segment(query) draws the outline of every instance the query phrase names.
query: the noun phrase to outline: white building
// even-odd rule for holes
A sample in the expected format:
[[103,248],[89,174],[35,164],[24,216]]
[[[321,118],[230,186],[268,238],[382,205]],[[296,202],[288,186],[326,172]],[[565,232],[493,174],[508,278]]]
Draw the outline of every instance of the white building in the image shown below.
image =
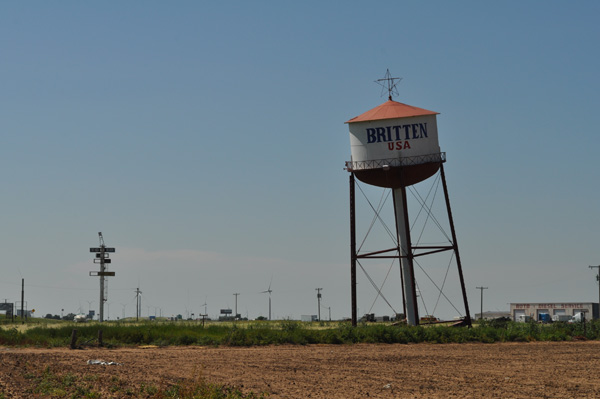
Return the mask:
[[510,303],[510,313],[513,321],[518,321],[520,315],[530,316],[532,320],[540,320],[539,315],[543,313],[549,314],[551,317],[555,315],[563,315],[572,316],[581,312],[585,313],[587,319],[599,319],[599,307],[598,303],[584,302],[564,302],[562,303]]

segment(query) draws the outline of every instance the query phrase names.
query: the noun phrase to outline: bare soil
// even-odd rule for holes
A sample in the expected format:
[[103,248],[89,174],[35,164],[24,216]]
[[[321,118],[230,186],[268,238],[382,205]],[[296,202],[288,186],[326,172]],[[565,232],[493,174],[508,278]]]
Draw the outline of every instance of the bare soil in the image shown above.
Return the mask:
[[[579,342],[541,343],[372,345],[368,344],[252,347],[248,348],[206,347],[129,348],[113,349],[90,348],[81,350],[55,349],[0,348],[0,398],[27,398],[33,396],[26,392],[32,383],[27,374],[39,373],[48,366],[54,374],[68,373],[97,382],[94,390],[100,391],[103,398],[124,397],[123,391],[116,393],[110,391],[111,380],[137,387],[141,384],[169,384],[182,379],[201,377],[210,382],[235,386],[245,392],[266,393],[271,398],[568,398],[600,398],[600,342]],[[91,359],[118,362],[122,365],[107,366],[86,364]]]

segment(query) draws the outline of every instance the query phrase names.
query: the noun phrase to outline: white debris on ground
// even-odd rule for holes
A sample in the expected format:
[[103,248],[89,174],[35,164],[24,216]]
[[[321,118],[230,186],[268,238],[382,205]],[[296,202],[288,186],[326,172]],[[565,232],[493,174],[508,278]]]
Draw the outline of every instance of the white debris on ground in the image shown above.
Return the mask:
[[108,362],[101,360],[95,359],[93,360],[88,360],[87,363],[89,365],[122,365],[121,363],[113,362]]

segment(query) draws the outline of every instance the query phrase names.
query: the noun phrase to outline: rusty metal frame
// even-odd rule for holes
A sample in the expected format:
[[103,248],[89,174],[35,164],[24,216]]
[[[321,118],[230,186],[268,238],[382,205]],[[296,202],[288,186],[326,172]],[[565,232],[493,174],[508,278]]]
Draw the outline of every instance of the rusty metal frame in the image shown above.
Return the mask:
[[[452,239],[452,245],[442,246],[413,246],[409,244],[411,250],[408,256],[404,256],[400,255],[399,247],[370,252],[365,254],[358,254],[356,248],[356,227],[355,180],[353,169],[368,169],[354,162],[346,162],[346,168],[350,173],[350,208],[351,262],[351,295],[352,325],[357,326],[356,264],[358,259],[398,259],[405,258],[409,256],[414,258],[452,250],[455,254],[464,305],[466,314],[463,324],[469,327],[472,326],[461,261],[457,242],[455,229],[443,165],[445,161],[445,153],[431,154],[437,156],[440,163],[440,173]],[[381,163],[380,167],[384,166],[384,162],[391,160],[380,160],[376,161],[369,161],[373,165]],[[382,255],[390,252],[396,252],[396,255]],[[402,290],[403,300],[403,306],[405,306],[404,290]],[[425,252],[419,253],[415,253],[416,250],[428,250]],[[408,212],[405,206],[405,212]]]

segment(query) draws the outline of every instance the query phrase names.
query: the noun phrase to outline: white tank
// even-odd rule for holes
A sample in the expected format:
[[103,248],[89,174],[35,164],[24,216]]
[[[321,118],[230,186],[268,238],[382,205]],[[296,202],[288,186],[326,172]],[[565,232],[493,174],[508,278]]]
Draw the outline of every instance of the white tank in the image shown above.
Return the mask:
[[347,168],[354,173],[358,179],[368,184],[384,187],[395,188],[412,185],[426,179],[436,173],[443,158],[439,145],[436,118],[437,112],[431,111],[390,100],[346,122],[349,126],[352,160],[347,164]]

